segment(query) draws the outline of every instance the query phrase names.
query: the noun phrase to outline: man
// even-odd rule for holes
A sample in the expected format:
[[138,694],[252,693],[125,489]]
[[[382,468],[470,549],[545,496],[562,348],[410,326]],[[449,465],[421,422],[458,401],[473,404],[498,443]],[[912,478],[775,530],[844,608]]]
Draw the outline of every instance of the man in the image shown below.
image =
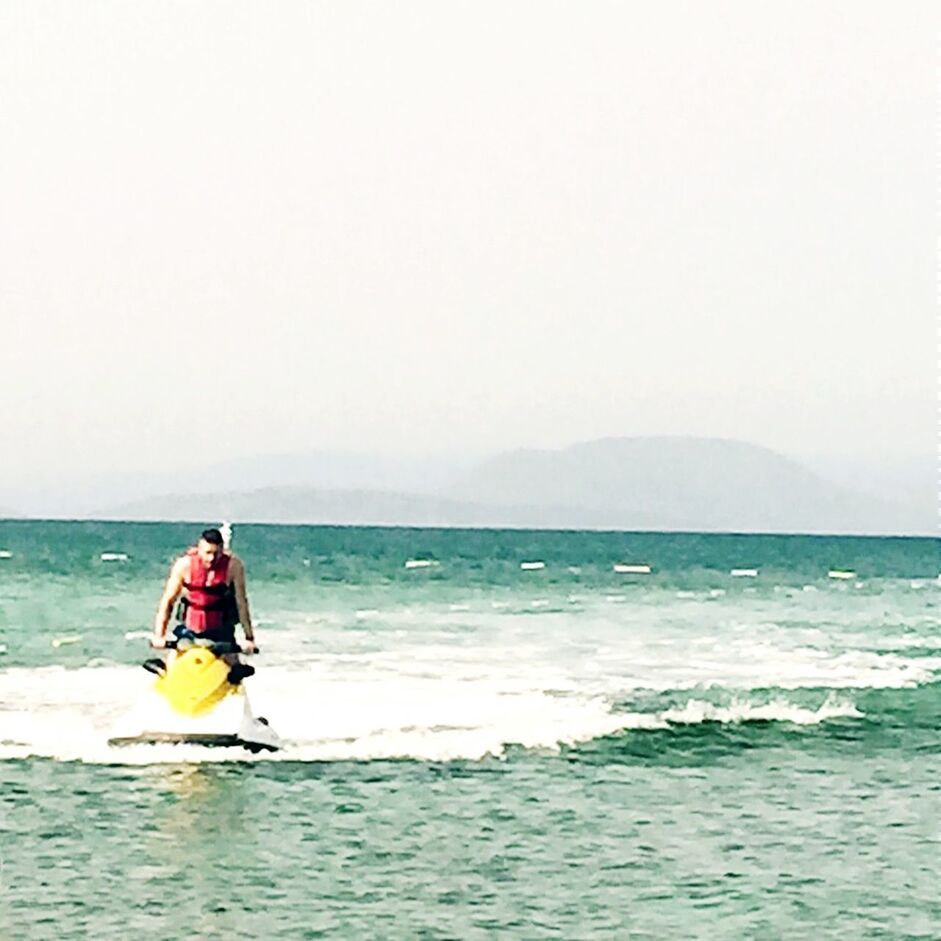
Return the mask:
[[224,549],[223,536],[217,528],[204,530],[197,544],[174,563],[156,613],[151,645],[158,648],[164,648],[173,605],[182,594],[185,613],[182,619],[184,627],[212,641],[235,643],[235,623],[241,623],[245,637],[242,648],[247,654],[257,651],[246,592],[244,564],[235,555]]

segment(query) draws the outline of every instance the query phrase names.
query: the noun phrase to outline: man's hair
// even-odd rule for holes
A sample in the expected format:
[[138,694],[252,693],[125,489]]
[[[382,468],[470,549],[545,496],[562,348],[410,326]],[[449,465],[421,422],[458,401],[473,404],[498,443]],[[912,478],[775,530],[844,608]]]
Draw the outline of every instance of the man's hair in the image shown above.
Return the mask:
[[223,537],[219,529],[215,528],[208,528],[202,532],[200,538],[208,543],[219,546],[223,546],[224,542]]

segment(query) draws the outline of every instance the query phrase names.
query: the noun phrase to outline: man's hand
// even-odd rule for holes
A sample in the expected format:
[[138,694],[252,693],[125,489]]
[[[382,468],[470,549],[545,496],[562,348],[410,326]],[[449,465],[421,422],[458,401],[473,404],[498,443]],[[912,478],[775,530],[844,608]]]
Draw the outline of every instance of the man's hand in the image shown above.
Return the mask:
[[241,646],[242,652],[246,654],[256,654],[258,649],[253,637],[251,640],[246,638]]
[[162,649],[166,647],[166,638],[164,635],[155,633],[151,636],[149,644],[150,643],[151,648]]

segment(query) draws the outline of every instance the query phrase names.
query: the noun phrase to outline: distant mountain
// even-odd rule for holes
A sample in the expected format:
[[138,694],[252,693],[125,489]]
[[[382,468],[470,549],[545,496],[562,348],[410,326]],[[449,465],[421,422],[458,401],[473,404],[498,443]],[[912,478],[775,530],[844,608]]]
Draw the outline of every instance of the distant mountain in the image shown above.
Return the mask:
[[677,528],[709,531],[837,533],[936,534],[935,517],[915,508],[857,493],[821,478],[795,462],[766,448],[733,440],[684,437],[607,438],[554,451],[522,450],[503,454],[483,463],[447,492],[451,498],[493,505],[527,504],[575,507],[614,514],[642,512],[662,521],[656,528]]
[[170,521],[211,521],[228,519],[242,522],[335,524],[340,525],[393,525],[439,527],[495,527],[617,529],[653,529],[663,520],[645,512],[612,512],[579,508],[524,505],[498,506],[479,505],[470,502],[412,494],[349,490],[317,490],[306,488],[265,488],[256,491],[186,495],[168,495],[105,509],[93,515],[98,519]]
[[215,493],[230,493],[273,488],[310,488],[320,490],[370,490],[435,495],[472,466],[469,460],[432,457],[394,458],[334,451],[312,451],[303,453],[227,459],[206,465],[195,463],[185,469],[163,472],[120,472],[79,475],[64,481],[61,475],[0,488],[0,496],[36,516],[77,518],[97,515],[100,508],[142,504],[163,494],[194,494],[210,489]]
[[525,450],[507,453],[481,463],[441,496],[366,488],[270,487],[191,494],[177,493],[119,504],[93,514],[97,518],[202,521],[224,519],[253,522],[440,526],[887,534],[935,534],[933,515],[838,486],[771,450],[738,441],[676,437],[602,439],[554,451]]
[[799,462],[822,477],[853,491],[870,495],[889,502],[917,508],[925,519],[936,519],[939,505],[938,472],[938,453],[927,451],[919,455],[899,458],[888,455],[878,457],[858,457],[854,459],[814,455],[798,458]]

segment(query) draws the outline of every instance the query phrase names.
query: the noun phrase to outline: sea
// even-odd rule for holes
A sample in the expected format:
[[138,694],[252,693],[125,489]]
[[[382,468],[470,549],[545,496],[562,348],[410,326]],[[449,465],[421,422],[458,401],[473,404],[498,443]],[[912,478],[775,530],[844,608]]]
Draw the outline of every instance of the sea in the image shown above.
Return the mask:
[[146,691],[153,677],[141,668],[156,605],[173,559],[193,543],[201,527],[188,524],[0,521],[0,939],[848,939],[941,939],[941,556],[935,539],[760,535],[236,525],[232,547],[245,561],[260,653],[246,686],[254,707],[286,741],[272,756],[180,745],[108,747],[109,731]]

